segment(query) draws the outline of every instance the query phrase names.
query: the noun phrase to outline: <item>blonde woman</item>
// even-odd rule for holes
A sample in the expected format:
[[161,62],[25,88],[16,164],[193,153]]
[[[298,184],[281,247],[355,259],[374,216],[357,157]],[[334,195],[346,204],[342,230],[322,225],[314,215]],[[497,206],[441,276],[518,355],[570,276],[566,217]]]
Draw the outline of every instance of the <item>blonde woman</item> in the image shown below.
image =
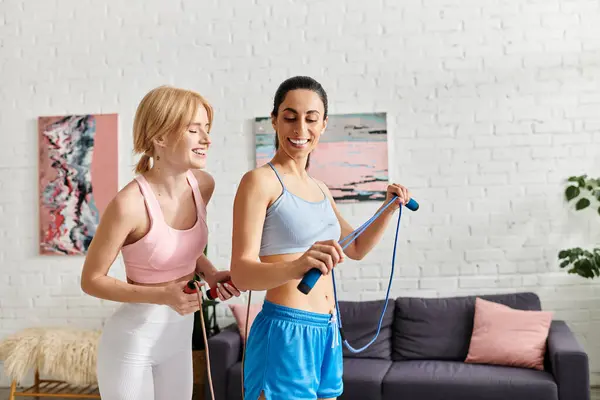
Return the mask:
[[[104,213],[90,247],[83,267],[81,283],[82,290],[91,296],[122,303],[105,324],[99,345],[97,371],[100,393],[104,400],[187,400],[191,398],[193,383],[191,345],[193,314],[199,307],[196,295],[183,293],[186,282],[199,273],[210,287],[218,286],[218,297],[223,300],[240,294],[234,287],[220,284],[230,278],[229,271],[218,271],[203,254],[207,241],[206,207],[214,191],[214,179],[203,170],[211,142],[209,134],[213,118],[213,108],[201,95],[191,91],[163,86],[150,91],[139,104],[133,125],[134,151],[142,156],[136,168],[137,176],[116,195]],[[127,283],[106,275],[120,251],[123,257],[127,278]]]

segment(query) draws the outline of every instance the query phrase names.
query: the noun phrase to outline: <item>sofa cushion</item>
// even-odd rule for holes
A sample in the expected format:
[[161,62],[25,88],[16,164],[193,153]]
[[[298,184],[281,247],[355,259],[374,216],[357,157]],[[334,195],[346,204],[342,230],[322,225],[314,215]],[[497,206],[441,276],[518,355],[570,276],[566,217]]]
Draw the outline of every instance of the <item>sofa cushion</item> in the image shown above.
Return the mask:
[[262,310],[263,302],[253,303],[249,305],[249,311],[247,303],[239,304],[241,303],[228,304],[229,307],[236,322],[241,339],[243,343],[245,343],[246,333],[246,322],[247,324],[247,332],[250,333],[252,325],[258,314]]
[[382,400],[382,383],[385,376],[392,364],[392,361],[373,359],[354,359],[344,358],[344,371],[343,375],[344,389],[343,395],[338,398],[341,400],[362,400],[366,399],[373,400]]
[[537,369],[544,370],[544,358],[546,351],[546,344],[553,314],[546,311],[533,311],[515,310],[507,306],[477,298],[476,300],[473,333],[470,340],[469,350],[465,362],[472,363],[492,364]]
[[[392,365],[392,361],[372,359],[350,359],[344,358],[344,369],[343,374],[344,390],[343,395],[337,398],[340,400],[362,400],[366,399],[373,400],[378,400],[383,399],[381,395],[383,379]],[[229,369],[227,379],[227,399],[242,399],[241,382],[241,362],[238,362]],[[210,393],[208,392],[206,399],[210,399]]]
[[454,361],[427,361],[426,360],[394,362],[383,380],[383,400],[401,400],[446,400],[450,399],[473,400],[558,400],[557,387],[552,375],[548,372],[510,367],[468,364]]
[[[360,349],[370,342],[376,334],[379,321],[385,303],[385,299],[377,300],[357,302],[341,301],[339,303],[340,315],[345,338],[354,349]],[[353,353],[343,345],[343,353],[344,357],[353,358],[371,358],[387,360],[391,360],[392,354],[392,329],[395,304],[394,300],[390,299],[387,306],[386,311],[382,320],[381,328],[378,338],[366,349],[359,353]]]
[[[393,349],[392,356],[393,360],[447,360],[464,361],[467,355],[473,328],[475,300],[477,295],[445,298],[422,298],[400,297],[396,299],[395,316],[393,327]],[[538,296],[533,293],[513,293],[505,294],[481,295],[480,298],[506,305],[512,308],[522,310],[541,310],[541,305]]]

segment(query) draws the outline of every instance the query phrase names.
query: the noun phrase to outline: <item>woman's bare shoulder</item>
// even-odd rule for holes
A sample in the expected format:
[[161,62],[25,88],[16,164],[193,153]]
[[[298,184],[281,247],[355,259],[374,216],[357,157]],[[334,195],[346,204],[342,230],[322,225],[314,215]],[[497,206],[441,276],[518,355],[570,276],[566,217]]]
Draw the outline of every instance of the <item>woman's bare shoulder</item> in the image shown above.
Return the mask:
[[112,199],[107,208],[112,210],[115,216],[125,218],[125,217],[134,219],[145,216],[145,202],[144,197],[137,182],[134,179],[118,191],[114,198]]
[[213,176],[208,172],[204,170],[192,170],[193,173],[198,183],[198,186],[205,204],[208,204],[214,192],[215,186],[215,180]]
[[267,207],[280,195],[282,190],[281,185],[273,171],[269,166],[265,165],[253,169],[246,172],[242,177],[237,188],[236,197],[236,201],[250,202],[256,205],[261,204]]

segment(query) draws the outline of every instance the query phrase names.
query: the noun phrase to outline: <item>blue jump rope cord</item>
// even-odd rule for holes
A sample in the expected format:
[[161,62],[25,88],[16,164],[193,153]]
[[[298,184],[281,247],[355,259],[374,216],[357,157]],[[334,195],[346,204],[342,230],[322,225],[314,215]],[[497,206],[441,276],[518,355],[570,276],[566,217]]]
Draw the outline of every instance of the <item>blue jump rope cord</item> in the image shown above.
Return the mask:
[[[344,337],[342,326],[342,322],[339,309],[335,279],[335,275],[332,269],[332,276],[335,302],[336,304],[337,322],[344,345],[353,353],[359,353],[363,351],[375,342],[380,332],[383,318],[387,309],[390,291],[393,278],[396,252],[398,236],[400,225],[402,210],[402,206],[400,206],[396,230],[391,266],[391,270],[384,306],[380,317],[376,334],[371,341],[360,349],[354,349]],[[348,242],[342,246],[342,250],[346,248],[376,220],[397,198],[397,196],[395,196],[378,212],[361,226],[351,233],[339,241],[340,246],[344,241],[349,240]]]

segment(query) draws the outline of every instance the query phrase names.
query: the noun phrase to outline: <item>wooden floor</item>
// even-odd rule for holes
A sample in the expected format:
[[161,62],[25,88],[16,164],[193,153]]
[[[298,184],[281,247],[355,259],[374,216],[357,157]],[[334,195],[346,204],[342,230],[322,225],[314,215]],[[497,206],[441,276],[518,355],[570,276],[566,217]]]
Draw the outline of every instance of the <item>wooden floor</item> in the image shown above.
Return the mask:
[[[16,400],[33,400],[37,399],[44,400],[44,399],[51,400],[77,400],[73,398],[68,399],[64,398],[50,397],[41,397],[37,398],[31,397],[22,397],[18,396],[20,397],[16,397]],[[8,400],[9,392],[10,394],[10,389],[8,388],[0,388],[0,400]],[[600,396],[598,399],[600,400]]]
[[[0,388],[0,400],[8,400],[9,392],[10,394],[10,389],[8,388]],[[66,399],[67,398],[47,397],[39,397],[40,400],[75,400],[74,398]],[[22,397],[18,396],[20,397],[16,397],[16,400],[33,400],[36,398],[32,397]]]
[[[8,400],[9,389],[0,388],[0,400]],[[592,393],[591,400],[600,400],[600,388],[594,388],[593,390],[592,388]],[[74,399],[70,399],[41,397],[40,400],[43,399],[64,400],[72,400]],[[32,397],[17,397],[18,400],[34,400],[34,398]]]
[[[0,388],[0,400],[8,400],[9,389],[5,388]],[[600,400],[600,388],[593,388],[592,391],[591,400]],[[41,397],[40,400],[42,399],[65,400],[74,400],[72,399],[54,398],[45,397],[47,398]],[[18,400],[34,400],[34,398],[32,397],[17,397]]]

